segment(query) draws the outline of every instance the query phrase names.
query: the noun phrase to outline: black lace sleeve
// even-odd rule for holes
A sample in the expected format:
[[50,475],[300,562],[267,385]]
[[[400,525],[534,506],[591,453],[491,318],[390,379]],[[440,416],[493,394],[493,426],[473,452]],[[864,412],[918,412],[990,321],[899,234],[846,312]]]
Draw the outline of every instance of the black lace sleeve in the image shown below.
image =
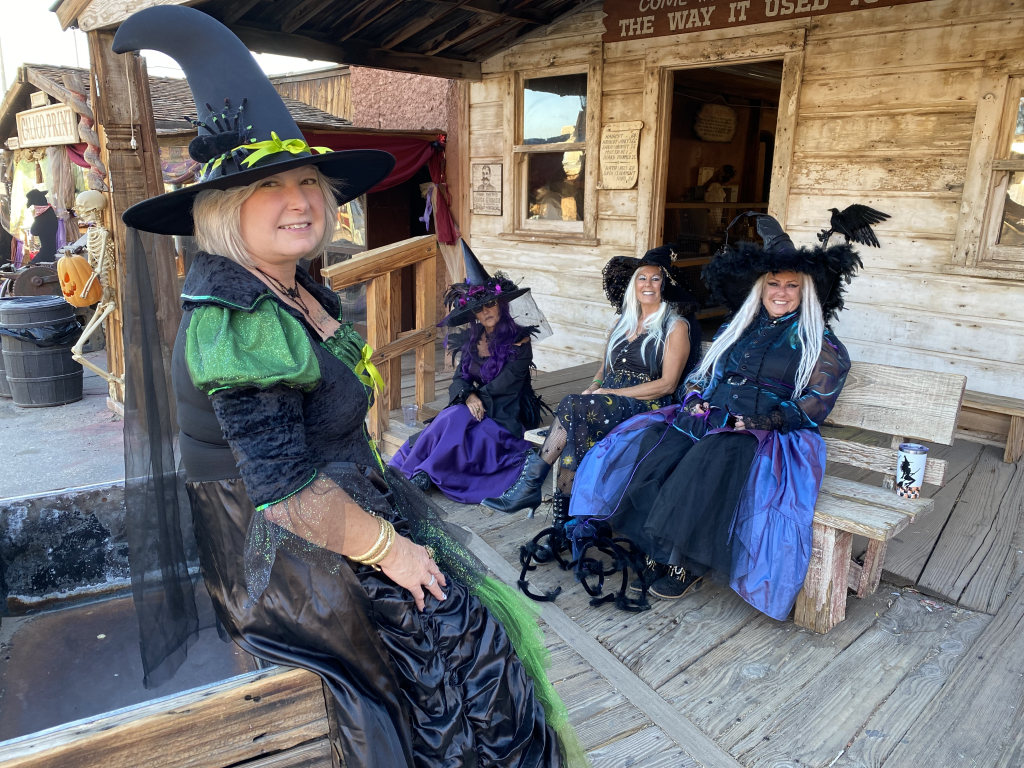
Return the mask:
[[263,390],[252,387],[225,390],[211,395],[211,402],[224,436],[233,452],[249,497],[258,509],[289,497],[311,483],[316,473],[307,453],[303,407],[303,394],[292,387],[277,385]]

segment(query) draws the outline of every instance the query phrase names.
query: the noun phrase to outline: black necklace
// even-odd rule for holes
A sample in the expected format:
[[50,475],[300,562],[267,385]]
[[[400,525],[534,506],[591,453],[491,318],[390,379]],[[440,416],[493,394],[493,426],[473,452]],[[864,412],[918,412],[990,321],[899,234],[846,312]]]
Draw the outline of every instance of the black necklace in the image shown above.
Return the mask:
[[308,320],[313,326],[320,330],[320,325],[313,319],[312,314],[300,294],[297,283],[290,288],[277,278],[254,265],[255,269],[272,282],[277,289],[291,300],[296,303]]

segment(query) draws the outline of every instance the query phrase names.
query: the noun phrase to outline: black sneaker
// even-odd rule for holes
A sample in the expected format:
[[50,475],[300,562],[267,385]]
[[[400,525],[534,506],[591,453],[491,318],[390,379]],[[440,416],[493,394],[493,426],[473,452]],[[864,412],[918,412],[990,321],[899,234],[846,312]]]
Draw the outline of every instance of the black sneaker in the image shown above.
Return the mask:
[[643,590],[645,581],[648,589],[666,573],[668,566],[663,565],[647,558],[646,563],[646,569],[642,577],[638,577],[631,582],[627,589],[627,594],[639,596]]
[[414,474],[410,480],[410,482],[420,490],[425,493],[429,492],[433,485],[433,484],[429,476],[425,472],[421,471]]
[[681,567],[670,567],[667,573],[652,584],[649,593],[661,599],[678,599],[698,590],[704,575],[696,576]]

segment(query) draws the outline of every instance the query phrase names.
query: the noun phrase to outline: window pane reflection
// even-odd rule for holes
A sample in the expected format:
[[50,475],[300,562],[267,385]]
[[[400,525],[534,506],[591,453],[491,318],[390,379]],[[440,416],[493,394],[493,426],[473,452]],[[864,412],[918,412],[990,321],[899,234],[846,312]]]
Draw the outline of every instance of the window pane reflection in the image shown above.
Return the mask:
[[1009,180],[1003,207],[1003,213],[999,239],[999,244],[1013,246],[1024,246],[1024,172],[1018,171],[1012,173]]
[[1015,127],[1010,156],[1011,159],[1024,159],[1024,96],[1019,100]]
[[527,79],[524,84],[524,111],[523,144],[543,144],[585,142],[587,75],[582,73],[552,77]]
[[581,151],[532,153],[527,158],[528,198],[528,220],[583,221],[585,162],[585,152]]

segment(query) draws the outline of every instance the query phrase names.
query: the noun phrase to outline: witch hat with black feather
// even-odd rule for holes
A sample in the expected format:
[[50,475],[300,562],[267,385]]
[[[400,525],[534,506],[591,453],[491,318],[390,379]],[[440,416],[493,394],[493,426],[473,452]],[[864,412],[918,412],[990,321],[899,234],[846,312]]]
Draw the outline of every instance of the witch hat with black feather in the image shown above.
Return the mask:
[[813,280],[826,324],[830,322],[843,307],[845,289],[862,264],[860,257],[849,242],[830,246],[797,247],[778,221],[767,213],[747,212],[735,218],[727,230],[742,216],[755,218],[758,235],[763,239],[761,244],[745,241],[733,245],[725,244],[703,270],[702,278],[713,296],[731,311],[736,311],[746,299],[756,281],[764,274],[790,271],[809,275]]
[[192,205],[197,195],[208,188],[222,190],[250,184],[268,176],[312,164],[335,185],[338,205],[358,197],[384,179],[394,166],[394,156],[379,150],[333,151],[309,146],[276,90],[243,43],[224,25],[205,13],[183,6],[154,6],[133,14],[117,29],[112,48],[116,54],[145,49],[157,50],[173,58],[184,71],[196,105],[198,135],[189,145],[190,156],[202,165],[198,182],[186,188],[146,200],[129,208],[121,217],[130,227],[158,234],[193,235]]
[[677,313],[685,317],[697,311],[699,306],[695,298],[685,287],[685,278],[682,271],[672,265],[677,254],[671,245],[664,245],[647,251],[642,258],[623,256],[612,257],[602,270],[604,293],[618,314],[621,313],[626,290],[634,273],[643,266],[656,266],[661,268],[663,275],[662,297],[664,301],[675,306]]

